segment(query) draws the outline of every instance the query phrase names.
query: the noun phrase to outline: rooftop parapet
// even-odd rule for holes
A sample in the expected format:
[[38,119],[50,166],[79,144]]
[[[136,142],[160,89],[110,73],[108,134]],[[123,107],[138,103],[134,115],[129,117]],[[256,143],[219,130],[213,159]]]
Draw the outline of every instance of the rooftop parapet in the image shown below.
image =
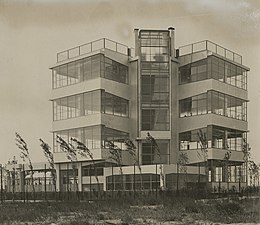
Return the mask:
[[206,50],[217,54],[230,60],[239,64],[242,64],[242,56],[221,46],[212,42],[208,40],[203,40],[205,41],[202,41],[194,43],[179,47],[179,56],[182,56]]
[[73,58],[89,53],[102,49],[108,49],[116,52],[122,54],[132,57],[133,57],[133,48],[129,48],[128,46],[122,44],[111,40],[106,38],[102,38],[79,46],[70,49],[57,53],[57,63],[60,62]]

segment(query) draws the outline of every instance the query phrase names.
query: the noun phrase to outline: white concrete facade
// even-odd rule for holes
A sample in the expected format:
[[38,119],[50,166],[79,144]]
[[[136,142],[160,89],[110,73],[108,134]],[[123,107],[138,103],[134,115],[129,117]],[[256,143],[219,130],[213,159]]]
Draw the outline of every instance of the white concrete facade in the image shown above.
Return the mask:
[[[181,149],[181,143],[187,144],[187,140],[180,140],[182,134],[203,129],[214,130],[207,133],[207,139],[213,143],[213,133],[218,129],[224,133],[233,132],[238,135],[229,138],[232,145],[234,140],[235,148],[241,147],[241,141],[248,131],[248,124],[246,119],[231,118],[226,114],[221,115],[209,111],[208,107],[216,107],[207,98],[206,102],[207,113],[182,117],[180,116],[181,106],[181,101],[210,92],[215,92],[241,100],[245,106],[248,99],[248,90],[236,86],[240,81],[235,77],[235,84],[227,83],[226,79],[232,79],[232,75],[225,75],[224,81],[213,79],[213,69],[209,69],[209,62],[215,57],[227,64],[245,71],[250,70],[241,63],[235,61],[237,54],[233,53],[233,60],[209,49],[206,44],[206,49],[181,55],[174,45],[175,31],[172,27],[167,30],[141,30],[135,29],[135,57],[114,51],[105,47],[86,54],[64,60],[53,65],[50,69],[60,71],[57,68],[67,65],[67,77],[61,73],[56,78],[62,83],[62,79],[74,79],[74,75],[70,75],[68,67],[71,63],[83,61],[97,55],[113,61],[108,69],[105,61],[100,63],[100,73],[97,77],[76,82],[72,85],[67,85],[57,88],[53,88],[51,101],[62,99],[95,91],[101,91],[125,100],[128,104],[127,116],[118,115],[111,113],[107,113],[100,105],[100,111],[86,115],[76,116],[72,118],[54,120],[52,131],[55,135],[61,135],[63,131],[67,132],[67,140],[69,140],[69,131],[83,132],[85,128],[100,126],[100,139],[106,138],[105,129],[109,129],[127,134],[137,147],[136,152],[137,161],[126,151],[122,150],[122,168],[125,181],[134,179],[131,175],[139,173],[137,163],[141,164],[142,174],[149,174],[152,188],[155,181],[153,175],[159,175],[160,187],[167,185],[167,174],[178,174],[177,165],[181,154],[187,154],[188,160],[187,174],[193,175],[197,177],[199,173],[205,177],[206,173],[202,168],[198,173],[198,166],[203,167],[205,160],[197,156],[201,149]],[[97,183],[94,176],[89,174],[91,170],[90,165],[102,162],[103,170],[102,175],[98,175],[103,190],[111,190],[108,177],[120,175],[116,162],[110,160],[110,150],[101,146],[91,149],[95,163],[89,158],[77,156],[78,180],[79,191],[90,190],[89,184],[93,185]],[[234,173],[235,179],[233,183],[237,183],[238,172],[244,161],[244,155],[242,151],[231,149],[231,147],[219,147],[225,140],[218,140],[219,146],[207,146],[207,159],[209,163],[212,183],[217,182],[216,177],[223,182],[231,178],[225,175],[225,166],[234,166]],[[181,83],[181,74],[180,70],[186,66],[190,68],[198,62],[207,62],[207,76],[200,80]],[[54,155],[59,182],[58,189],[60,189],[70,162],[65,152],[57,151],[57,145]],[[121,74],[113,63],[117,63],[127,68],[127,82],[118,81],[102,76],[101,73],[111,72]],[[163,155],[159,157],[164,162],[159,162],[153,147],[149,147],[146,140],[148,131],[158,142]],[[231,108],[230,113],[240,113],[236,102]],[[224,165],[226,152],[231,152],[228,165]],[[91,144],[97,140],[96,136],[91,140],[84,135],[83,142],[88,140]],[[79,75],[84,66],[80,65],[75,70]],[[64,105],[60,104],[59,112],[62,116]],[[166,188],[174,189],[174,182]],[[246,109],[242,108],[241,113],[246,115]],[[221,175],[217,174],[217,170],[221,170]],[[188,106],[193,109],[193,102]],[[197,142],[190,138],[189,142]],[[159,168],[163,164],[161,173]],[[117,137],[112,137],[114,142]],[[198,104],[196,110],[200,110]],[[115,182],[112,188],[116,188]],[[68,99],[66,104],[70,104]]]

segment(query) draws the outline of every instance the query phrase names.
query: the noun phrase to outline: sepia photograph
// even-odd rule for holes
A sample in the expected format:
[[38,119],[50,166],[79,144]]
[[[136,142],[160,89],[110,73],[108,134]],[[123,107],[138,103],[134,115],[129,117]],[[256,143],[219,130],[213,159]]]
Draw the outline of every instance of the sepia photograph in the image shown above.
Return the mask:
[[260,0],[254,0],[49,0],[0,0],[0,104],[0,224],[7,225],[192,225],[260,224]]

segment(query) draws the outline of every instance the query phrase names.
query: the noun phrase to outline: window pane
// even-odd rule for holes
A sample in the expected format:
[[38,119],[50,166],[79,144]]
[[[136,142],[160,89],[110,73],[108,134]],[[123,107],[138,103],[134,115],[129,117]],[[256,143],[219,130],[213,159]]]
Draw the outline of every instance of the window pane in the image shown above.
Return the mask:
[[91,79],[91,57],[84,59],[83,62],[84,80],[88,80]]
[[93,106],[92,111],[94,113],[100,113],[101,111],[101,92],[99,91],[93,91],[92,93],[91,91],[92,97],[92,102]]
[[76,107],[76,100],[75,96],[72,96],[68,97],[68,118],[72,118],[76,116],[76,109],[75,111]]
[[89,93],[84,93],[84,115],[92,114],[92,96],[91,92],[87,92]]
[[63,98],[60,100],[61,108],[61,119],[67,119],[68,117],[68,110],[67,106],[68,102],[67,104],[67,98]]

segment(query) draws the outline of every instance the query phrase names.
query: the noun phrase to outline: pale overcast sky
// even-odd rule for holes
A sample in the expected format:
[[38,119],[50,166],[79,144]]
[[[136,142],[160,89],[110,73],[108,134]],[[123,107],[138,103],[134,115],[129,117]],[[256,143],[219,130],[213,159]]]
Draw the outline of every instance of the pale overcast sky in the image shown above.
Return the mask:
[[249,100],[248,109],[249,131],[249,141],[256,161],[260,163],[260,84],[260,0],[254,0],[167,0],[116,0],[104,1],[98,0],[72,1],[52,0],[25,1],[0,0],[0,71],[1,75],[0,90],[0,139],[1,143],[0,154],[0,163],[5,163],[15,155],[19,159],[19,151],[15,144],[15,131],[19,132],[27,142],[30,150],[32,161],[37,162],[45,160],[38,141],[40,137],[52,144],[51,126],[52,114],[50,98],[51,92],[51,72],[48,68],[56,62],[56,53],[60,51],[80,45],[102,37],[106,37],[125,44],[134,47],[134,37],[133,28],[140,28],[166,29],[171,26],[176,28],[176,47],[194,42],[207,39],[212,41],[242,55],[244,64],[251,68],[248,78]]

